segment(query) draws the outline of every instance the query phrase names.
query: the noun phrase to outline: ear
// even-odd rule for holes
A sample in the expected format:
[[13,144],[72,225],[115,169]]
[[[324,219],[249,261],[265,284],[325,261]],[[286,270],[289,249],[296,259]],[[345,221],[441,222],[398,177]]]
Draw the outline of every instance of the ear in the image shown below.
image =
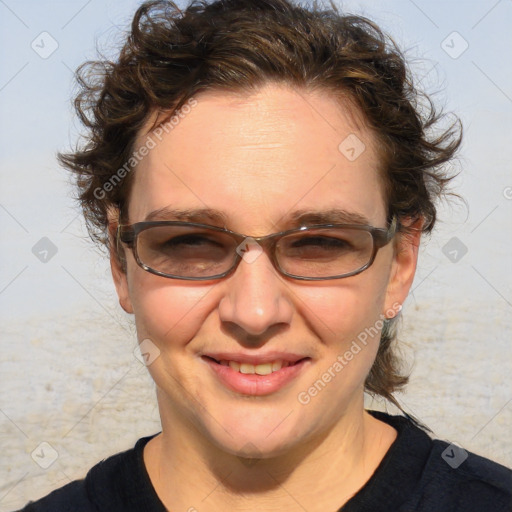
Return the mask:
[[397,315],[406,299],[413,282],[417,265],[419,247],[424,220],[422,217],[414,221],[405,219],[402,223],[403,226],[408,228],[408,232],[399,231],[395,238],[393,247],[394,252],[390,276],[386,293],[385,310],[381,313],[388,318],[392,318]]
[[108,213],[108,233],[109,243],[110,263],[113,280],[115,285],[120,305],[126,313],[133,314],[133,307],[130,299],[126,267],[126,262],[124,256],[124,252],[120,242],[116,237],[119,220],[119,214],[118,210],[110,210]]

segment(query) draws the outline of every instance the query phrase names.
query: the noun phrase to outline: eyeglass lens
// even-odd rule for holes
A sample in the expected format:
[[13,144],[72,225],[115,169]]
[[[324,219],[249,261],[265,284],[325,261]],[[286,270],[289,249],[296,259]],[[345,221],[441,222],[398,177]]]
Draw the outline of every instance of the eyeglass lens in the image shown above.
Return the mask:
[[[202,278],[218,275],[228,271],[234,264],[238,256],[237,251],[240,242],[230,234],[201,227],[160,225],[147,228],[138,233],[136,249],[140,262],[152,269],[165,274],[183,277]],[[321,277],[336,276],[356,271],[368,264],[373,254],[373,238],[369,230],[353,228],[330,228],[326,227],[291,233],[279,238],[274,248],[275,259],[279,267],[286,273],[304,277]]]

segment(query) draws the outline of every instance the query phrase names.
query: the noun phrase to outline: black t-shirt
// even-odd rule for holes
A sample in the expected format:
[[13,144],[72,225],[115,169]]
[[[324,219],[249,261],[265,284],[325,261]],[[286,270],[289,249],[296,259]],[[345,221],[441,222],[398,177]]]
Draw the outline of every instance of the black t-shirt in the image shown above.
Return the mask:
[[[398,432],[398,436],[368,482],[341,508],[338,512],[512,512],[512,470],[489,460],[439,440],[433,440],[423,431],[406,418],[373,411],[369,411],[372,415],[394,427]],[[153,436],[139,439],[133,449],[115,455],[99,463],[90,470],[84,480],[75,481],[53,492],[39,501],[30,503],[24,508],[24,512],[167,512],[152,485],[143,461],[143,448]]]

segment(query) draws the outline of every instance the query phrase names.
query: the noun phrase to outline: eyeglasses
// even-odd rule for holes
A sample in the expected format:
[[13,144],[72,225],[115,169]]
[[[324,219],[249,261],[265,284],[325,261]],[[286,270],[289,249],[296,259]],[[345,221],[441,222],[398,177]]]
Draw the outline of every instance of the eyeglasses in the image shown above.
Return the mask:
[[[147,272],[168,278],[188,280],[208,280],[222,278],[234,272],[242,258],[249,262],[263,251],[267,253],[273,265],[282,275],[301,280],[324,280],[344,278],[358,274],[370,267],[379,249],[388,244],[398,230],[398,222],[395,216],[388,229],[356,224],[337,224],[305,226],[260,237],[250,237],[219,227],[197,223],[174,221],[141,222],[130,225],[119,225],[116,238],[128,246],[133,252],[137,264]],[[254,252],[247,251],[252,247]]]

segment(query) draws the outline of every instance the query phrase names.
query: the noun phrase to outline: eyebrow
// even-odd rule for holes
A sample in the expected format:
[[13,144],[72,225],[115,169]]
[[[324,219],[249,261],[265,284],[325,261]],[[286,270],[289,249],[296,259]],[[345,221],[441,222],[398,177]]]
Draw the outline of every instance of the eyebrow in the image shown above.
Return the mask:
[[[284,225],[283,229],[287,229],[298,226],[303,226],[321,224],[346,224],[369,225],[371,224],[368,218],[359,213],[337,208],[322,210],[296,210],[291,213],[284,216],[279,223]],[[174,220],[187,222],[206,223],[217,225],[227,226],[228,222],[227,216],[221,211],[208,208],[186,209],[177,209],[169,207],[164,207],[151,212],[146,216],[145,221]]]
[[369,225],[371,224],[368,218],[359,213],[337,208],[332,208],[325,210],[296,210],[287,217],[287,223],[292,224],[304,225],[325,224],[356,224]]
[[188,209],[177,209],[169,207],[164,207],[151,212],[146,216],[145,221],[173,220],[189,222],[203,223],[208,222],[216,224],[221,224],[225,225],[227,218],[222,212],[208,208]]

